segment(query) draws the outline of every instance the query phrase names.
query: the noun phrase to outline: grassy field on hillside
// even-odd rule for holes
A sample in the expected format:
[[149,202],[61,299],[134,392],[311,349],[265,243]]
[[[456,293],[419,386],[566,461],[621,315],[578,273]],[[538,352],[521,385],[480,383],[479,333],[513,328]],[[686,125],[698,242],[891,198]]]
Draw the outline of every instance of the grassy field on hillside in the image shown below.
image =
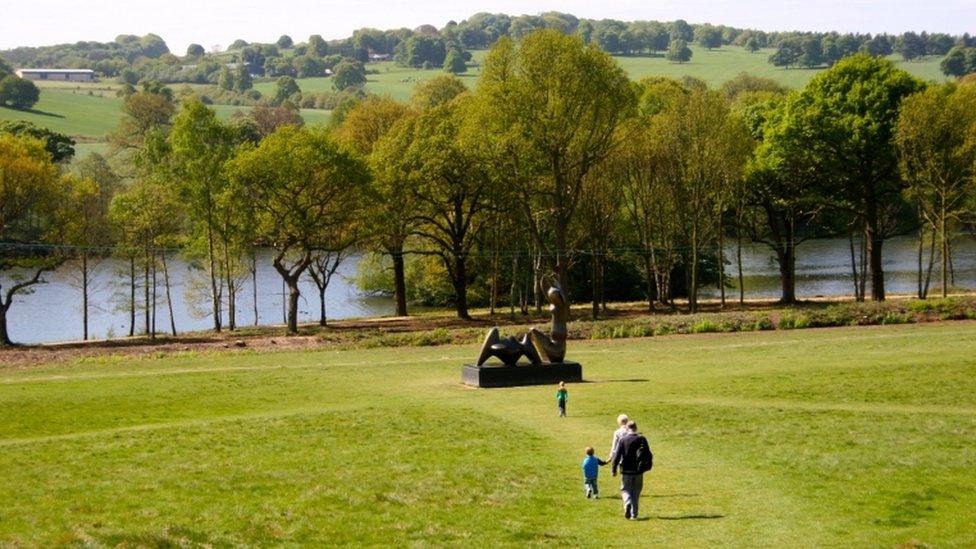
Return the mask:
[[[70,135],[98,140],[118,125],[120,101],[113,95],[117,84],[108,81],[88,84],[44,82],[40,101],[31,113],[0,107],[0,119],[25,119]],[[738,47],[725,47],[711,51],[692,45],[694,55],[690,63],[680,64],[672,63],[661,57],[636,56],[615,58],[633,79],[656,75],[673,77],[694,76],[703,79],[713,88],[743,72],[772,78],[790,87],[803,87],[819,70],[776,68],[767,62],[771,49],[751,54]],[[389,95],[399,100],[408,100],[416,84],[445,73],[439,68],[427,70],[399,67],[392,62],[368,63],[369,74],[366,89],[372,93]],[[940,57],[928,57],[919,61],[905,62],[898,56],[890,56],[896,65],[921,78],[942,82],[944,78],[939,69]],[[475,88],[486,51],[473,51],[472,66],[461,78],[469,87]],[[304,92],[332,91],[332,79],[323,77],[299,79],[298,84]],[[330,115],[329,111],[302,109],[302,116],[308,124],[325,123]],[[254,87],[266,96],[274,92],[275,81],[257,82]],[[215,109],[225,119],[234,111],[247,108],[216,104]]]
[[[556,418],[552,386],[475,391],[458,385],[459,364],[472,359],[476,346],[306,352],[194,354],[139,359],[106,357],[75,363],[0,371],[0,545],[325,544],[520,544],[708,546],[894,546],[909,542],[962,547],[976,545],[976,451],[976,323],[957,323],[688,336],[572,343],[567,357],[583,362],[586,383],[570,385],[569,418]],[[602,500],[583,499],[579,461],[587,444],[606,456],[615,416],[624,410],[637,420],[655,450],[655,468],[646,480],[641,512],[648,520],[625,525],[609,470],[601,471]]]

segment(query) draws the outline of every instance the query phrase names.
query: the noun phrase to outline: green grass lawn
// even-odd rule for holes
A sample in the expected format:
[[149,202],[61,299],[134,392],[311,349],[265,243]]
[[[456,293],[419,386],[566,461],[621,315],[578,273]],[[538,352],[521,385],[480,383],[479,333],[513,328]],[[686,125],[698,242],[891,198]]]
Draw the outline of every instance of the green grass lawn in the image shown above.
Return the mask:
[[0,120],[26,120],[44,127],[73,136],[81,136],[99,139],[117,128],[121,113],[119,100],[114,97],[103,97],[99,95],[88,95],[86,90],[52,88],[44,88],[41,92],[39,101],[30,112],[0,107]]
[[[136,359],[109,357],[75,364],[0,370],[0,545],[325,544],[520,544],[707,546],[894,546],[912,541],[947,547],[976,545],[976,323],[954,323],[687,336],[571,343],[568,357],[582,362],[587,383],[570,385],[569,418],[556,418],[553,386],[474,391],[458,384],[459,364],[475,356],[475,346],[199,355]],[[600,473],[604,500],[584,500],[579,462],[587,444],[606,456],[615,416],[623,410],[637,419],[655,451],[655,470],[646,478],[642,512],[649,520],[625,525],[609,470]]]

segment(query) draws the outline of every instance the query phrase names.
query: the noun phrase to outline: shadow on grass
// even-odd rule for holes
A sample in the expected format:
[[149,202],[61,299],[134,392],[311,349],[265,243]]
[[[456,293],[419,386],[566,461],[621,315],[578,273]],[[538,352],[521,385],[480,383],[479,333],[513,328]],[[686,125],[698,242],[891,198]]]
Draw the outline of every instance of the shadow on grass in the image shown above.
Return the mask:
[[661,495],[655,494],[649,497],[656,498],[667,498],[690,497],[697,497],[701,495],[696,493],[677,493],[673,494],[659,494]]
[[50,117],[57,118],[65,118],[65,116],[61,114],[43,111],[32,109],[19,109],[11,107],[2,107],[8,110],[13,111],[28,113],[37,115]]
[[661,520],[696,520],[719,519],[723,518],[726,516],[721,514],[702,513],[698,514],[676,515],[656,515],[652,517]]
[[627,379],[617,379],[595,380],[590,380],[586,379],[581,382],[583,383],[638,383],[649,382],[649,379],[637,378],[629,378]]

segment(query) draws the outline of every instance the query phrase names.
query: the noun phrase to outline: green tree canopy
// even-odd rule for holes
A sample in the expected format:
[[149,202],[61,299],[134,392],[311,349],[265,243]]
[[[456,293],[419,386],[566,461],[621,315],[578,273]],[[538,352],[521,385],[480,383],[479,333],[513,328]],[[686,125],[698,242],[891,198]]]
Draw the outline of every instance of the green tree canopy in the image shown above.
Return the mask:
[[[517,44],[505,39],[499,40],[488,54],[478,92],[485,100],[485,125],[493,139],[516,143],[510,150],[525,158],[519,180],[526,177],[526,167],[538,177],[526,179],[524,202],[546,210],[554,228],[554,242],[545,242],[537,227],[531,231],[540,250],[550,250],[564,291],[569,295],[568,234],[569,226],[578,203],[584,178],[616,145],[615,129],[632,111],[635,98],[632,86],[623,70],[607,53],[592,45],[586,47],[578,37],[565,35],[552,30],[542,30],[530,34]],[[525,220],[531,227],[538,219],[528,214]]]
[[872,284],[872,296],[876,301],[885,299],[882,245],[895,229],[892,222],[898,207],[903,182],[898,171],[897,156],[893,140],[898,113],[902,99],[921,89],[923,84],[885,59],[859,54],[844,59],[831,68],[815,76],[803,90],[790,96],[780,122],[766,129],[766,139],[770,140],[788,156],[805,166],[808,176],[817,179],[835,197],[834,206],[854,217],[863,229],[867,241]]
[[258,235],[276,249],[273,264],[289,288],[288,311],[288,328],[291,333],[297,332],[298,301],[300,296],[298,281],[311,263],[313,253],[329,246],[334,232],[355,219],[369,180],[369,173],[365,163],[344,149],[323,131],[285,126],[266,138],[255,148],[243,152],[229,164],[230,172],[242,195],[250,197],[256,217]]
[[39,126],[31,122],[23,120],[0,121],[0,133],[5,133],[22,136],[27,136],[44,141],[46,149],[55,163],[63,162],[71,159],[75,153],[75,141],[68,136]]
[[691,49],[687,46],[687,42],[681,39],[674,39],[671,42],[665,55],[666,59],[672,62],[682,63],[690,61],[693,53]]
[[18,109],[29,109],[35,105],[39,99],[40,95],[40,90],[33,82],[13,75],[9,75],[0,79],[0,106],[8,106]]

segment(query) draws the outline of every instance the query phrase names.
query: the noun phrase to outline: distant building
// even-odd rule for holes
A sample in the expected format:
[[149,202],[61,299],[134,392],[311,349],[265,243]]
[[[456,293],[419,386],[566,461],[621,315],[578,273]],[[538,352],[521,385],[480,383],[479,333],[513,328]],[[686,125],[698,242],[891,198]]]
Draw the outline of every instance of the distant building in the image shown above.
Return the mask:
[[370,61],[385,61],[391,58],[391,54],[379,53],[369,53],[368,57]]
[[27,80],[42,81],[46,80],[57,81],[90,82],[94,82],[94,71],[86,69],[17,69],[16,74],[20,77]]

